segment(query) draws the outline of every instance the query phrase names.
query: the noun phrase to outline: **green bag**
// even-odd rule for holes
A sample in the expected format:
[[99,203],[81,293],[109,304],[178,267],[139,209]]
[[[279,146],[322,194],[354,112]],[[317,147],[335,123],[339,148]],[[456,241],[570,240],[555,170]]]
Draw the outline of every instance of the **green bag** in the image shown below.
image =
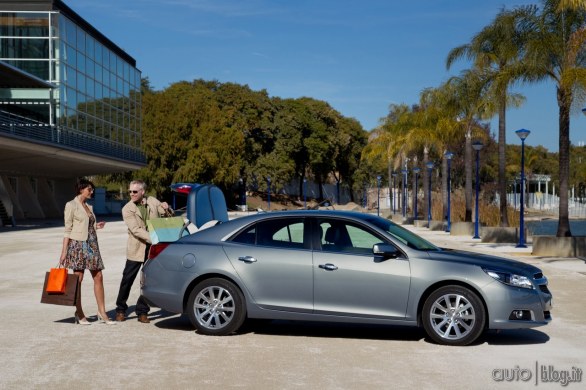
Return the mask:
[[184,217],[168,217],[166,218],[161,218],[149,219],[147,222],[147,226],[152,244],[156,244],[160,242],[172,242],[179,239],[184,223]]

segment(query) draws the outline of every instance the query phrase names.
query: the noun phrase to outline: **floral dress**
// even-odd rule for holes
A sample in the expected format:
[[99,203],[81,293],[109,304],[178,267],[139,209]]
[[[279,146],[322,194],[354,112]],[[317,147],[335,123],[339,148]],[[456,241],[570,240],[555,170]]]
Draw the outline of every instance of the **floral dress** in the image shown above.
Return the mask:
[[89,222],[88,237],[87,241],[79,241],[71,239],[69,241],[67,249],[67,254],[63,266],[70,269],[81,271],[86,269],[93,271],[103,270],[105,268],[100,254],[95,227],[95,218],[92,213],[89,217]]

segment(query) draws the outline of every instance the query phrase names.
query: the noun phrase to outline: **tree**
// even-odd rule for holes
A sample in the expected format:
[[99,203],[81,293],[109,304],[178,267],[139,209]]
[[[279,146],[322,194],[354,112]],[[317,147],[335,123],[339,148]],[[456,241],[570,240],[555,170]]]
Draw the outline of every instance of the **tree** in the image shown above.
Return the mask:
[[391,183],[394,170],[401,166],[402,157],[404,148],[403,137],[412,129],[413,125],[412,109],[404,104],[392,104],[389,108],[389,114],[381,120],[381,125],[371,133],[366,146],[362,152],[361,165],[366,165],[372,167],[376,167],[375,171],[370,170],[369,178],[372,183],[378,173],[382,173],[386,169],[387,171],[388,183]]
[[451,50],[447,58],[447,64],[448,70],[457,59],[464,57],[472,61],[475,69],[485,75],[489,84],[488,95],[497,107],[499,120],[498,145],[499,166],[498,173],[498,187],[500,207],[501,226],[509,226],[506,199],[506,162],[505,158],[506,138],[506,110],[511,101],[508,94],[510,86],[519,79],[523,65],[520,60],[523,37],[523,30],[519,29],[518,21],[526,10],[521,8],[514,11],[501,10],[492,22],[473,37],[470,43],[458,47]]
[[570,110],[577,96],[581,96],[586,87],[586,11],[582,2],[573,1],[545,0],[540,13],[535,6],[524,20],[522,25],[529,34],[526,40],[526,52],[523,59],[531,69],[524,74],[524,80],[531,82],[538,82],[548,79],[553,81],[556,86],[557,100],[559,111],[559,170],[560,190],[559,219],[557,237],[571,236],[569,220],[568,197],[570,170]]
[[493,107],[490,103],[489,96],[487,89],[489,85],[486,75],[479,69],[464,70],[460,76],[451,77],[444,85],[445,94],[448,98],[445,104],[456,118],[461,127],[465,141],[464,152],[465,186],[465,222],[472,222],[472,187],[473,159],[472,140],[473,136],[484,141],[489,137],[479,123],[480,120],[488,119],[495,114]]
[[338,135],[335,140],[334,169],[332,173],[335,177],[338,188],[340,183],[343,179],[347,181],[350,190],[351,201],[355,201],[352,189],[354,188],[354,172],[358,171],[361,153],[367,142],[367,134],[358,121],[352,118],[347,118],[340,116],[337,121]]

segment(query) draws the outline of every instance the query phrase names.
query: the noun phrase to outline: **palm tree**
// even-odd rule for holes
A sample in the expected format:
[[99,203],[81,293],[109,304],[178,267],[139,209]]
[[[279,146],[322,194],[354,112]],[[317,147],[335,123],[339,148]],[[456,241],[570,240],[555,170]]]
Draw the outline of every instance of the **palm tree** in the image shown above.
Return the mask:
[[586,10],[586,1],[584,0],[560,0],[556,10],[561,12],[565,10]]
[[486,77],[489,84],[487,92],[497,109],[499,120],[498,143],[498,190],[500,201],[500,225],[504,227],[509,226],[506,199],[506,163],[505,158],[506,136],[506,110],[511,101],[508,94],[510,86],[519,78],[519,68],[523,66],[520,62],[521,52],[521,41],[522,37],[519,33],[517,21],[519,17],[517,11],[508,11],[503,9],[497,15],[491,24],[486,27],[473,37],[470,43],[452,49],[448,55],[446,63],[448,70],[456,60],[464,57],[473,62],[474,68]]
[[444,84],[447,94],[452,98],[448,101],[448,105],[464,131],[465,145],[464,157],[465,175],[465,222],[472,222],[472,175],[473,167],[472,144],[472,138],[473,134],[477,137],[486,138],[485,133],[479,125],[478,120],[488,119],[495,114],[494,110],[491,111],[492,106],[487,98],[487,93],[486,89],[488,84],[486,79],[479,69],[475,69],[463,71],[461,76],[452,77]]
[[[437,88],[426,88],[420,95],[420,100],[418,114],[418,126],[411,135],[412,139],[407,142],[409,146],[417,143],[423,148],[423,166],[425,166],[429,160],[429,154],[431,150],[435,150],[438,158],[442,158],[442,187],[443,211],[442,215],[446,216],[447,210],[447,163],[443,158],[448,146],[458,138],[458,124],[455,120],[455,115],[450,106],[451,99],[453,98],[450,90],[445,84]],[[425,211],[427,214],[429,187],[428,189],[429,178],[427,169],[423,170]]]
[[557,100],[559,111],[559,170],[560,190],[559,219],[557,237],[571,236],[568,208],[568,190],[570,159],[570,109],[578,93],[583,93],[586,89],[586,7],[583,2],[576,1],[544,0],[541,13],[534,7],[522,24],[529,33],[526,44],[526,51],[524,59],[531,69],[523,75],[525,80],[531,82],[537,82],[549,79],[556,84]]
[[386,162],[389,185],[392,180],[393,169],[401,165],[401,157],[403,153],[404,145],[402,139],[411,128],[412,114],[411,108],[404,104],[392,104],[389,108],[389,113],[382,121],[381,125],[373,131],[366,146],[363,151],[362,158],[372,165],[376,166],[375,161],[382,160]]

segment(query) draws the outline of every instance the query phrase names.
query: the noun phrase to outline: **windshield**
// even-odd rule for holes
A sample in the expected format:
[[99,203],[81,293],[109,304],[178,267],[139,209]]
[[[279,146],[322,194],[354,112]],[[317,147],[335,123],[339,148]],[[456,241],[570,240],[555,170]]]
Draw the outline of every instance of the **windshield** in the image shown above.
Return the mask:
[[424,251],[439,251],[441,249],[433,244],[399,225],[396,224],[388,220],[381,218],[372,218],[367,221],[386,231],[394,238],[411,248]]

